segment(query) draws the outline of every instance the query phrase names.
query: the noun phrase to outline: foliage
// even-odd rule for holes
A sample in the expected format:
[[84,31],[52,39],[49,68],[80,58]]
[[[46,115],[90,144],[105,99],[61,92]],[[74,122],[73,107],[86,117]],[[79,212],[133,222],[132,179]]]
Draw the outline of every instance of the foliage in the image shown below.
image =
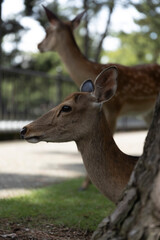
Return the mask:
[[140,26],[140,28],[144,38],[148,44],[146,45],[147,49],[150,54],[151,58],[150,60],[153,62],[157,62],[157,61],[160,56],[159,48],[159,44],[160,32],[159,33],[160,25],[160,2],[159,0],[157,1],[151,0],[153,1],[147,0],[141,0],[141,3],[137,3],[133,4],[138,11],[142,14],[140,19],[134,21]]
[[[1,15],[2,7],[3,0],[1,1],[0,2],[0,65],[2,61],[3,63],[3,65],[8,65],[8,63],[13,62],[11,61],[15,58],[19,51],[17,47],[17,44],[21,39],[22,34],[28,29],[24,28],[20,22],[22,16],[20,14],[17,16],[12,16],[8,18],[5,22],[1,19]],[[12,40],[13,46],[13,51],[9,52],[5,52],[1,45],[3,44],[3,43],[7,38],[8,36]]]
[[86,191],[82,192],[78,191],[78,187],[80,186],[82,179],[74,179],[55,185],[37,190],[33,190],[31,194],[21,197],[17,197],[9,199],[0,200],[0,219],[7,218],[11,221],[17,221],[21,219],[26,219],[29,217],[33,219],[33,221],[38,222],[42,224],[44,220],[53,223],[57,225],[64,225],[77,228],[94,230],[99,222],[104,216],[109,215],[114,208],[114,205],[97,191],[93,185]]
[[[120,63],[123,62],[128,65],[133,64],[137,64],[147,62],[160,62],[159,44],[160,14],[159,0],[156,1],[152,0],[142,0],[139,2],[128,0],[120,2],[116,0],[99,1],[83,0],[79,2],[72,1],[67,1],[67,5],[62,6],[58,0],[56,0],[48,4],[49,9],[52,9],[54,13],[64,19],[73,19],[80,10],[86,9],[87,11],[81,25],[81,29],[75,32],[77,41],[83,53],[89,58],[93,60],[95,59],[98,61],[101,55],[103,58],[103,40],[109,33],[110,21],[115,8],[118,5],[130,6],[130,5],[134,6],[141,15],[140,19],[136,19],[135,23],[140,27],[140,31],[129,33],[120,32],[115,35],[122,41],[120,47],[117,51],[108,54],[109,60]],[[46,26],[47,20],[41,4],[41,0],[33,0],[29,1],[25,0],[24,3],[25,7],[24,11],[2,24],[2,37],[12,35],[12,42],[16,42],[12,52],[3,54],[3,62],[8,63],[6,62],[16,65],[14,60],[17,53],[17,44],[21,39],[22,34],[26,31],[20,23],[20,19],[24,16],[28,16],[35,19],[44,27]],[[101,12],[104,8],[106,12],[106,19],[103,23],[104,27],[104,32],[101,34],[98,33],[96,24],[94,29],[90,30],[90,23],[93,25]],[[44,61],[47,60],[48,66],[52,66],[53,60],[56,67],[59,63],[59,59],[54,56],[56,54],[52,54],[53,59],[44,56]],[[36,69],[40,67],[45,70],[45,68],[40,62],[38,57],[39,63],[36,65],[31,59],[31,63],[27,65]]]
[[[109,62],[116,62],[120,64],[129,65],[133,65],[147,63],[156,62],[152,60],[155,59],[153,55],[154,53],[154,49],[155,45],[154,40],[150,40],[149,42],[145,36],[145,33],[141,32],[133,32],[129,34],[128,34],[124,32],[119,32],[118,36],[121,41],[120,42],[120,46],[117,50],[104,53],[108,56]],[[157,57],[157,62],[160,62],[160,55],[158,59]]]
[[[68,1],[68,4],[65,6],[60,5],[59,1],[57,0],[51,3],[47,4],[47,7],[64,20],[68,19],[72,19],[76,16],[77,12],[79,12],[85,9],[87,10],[81,26],[81,30],[76,33],[78,40],[79,38],[80,47],[82,51],[88,58],[93,59],[98,59],[100,55],[102,48],[102,44],[105,37],[108,33],[108,28],[110,24],[110,18],[111,16],[117,0],[108,0],[106,1],[102,0],[100,1],[82,0],[80,4],[75,3],[75,1]],[[33,0],[29,1],[25,0],[24,3],[25,7],[24,11],[13,17],[19,25],[16,30],[16,25],[11,32],[7,32],[7,25],[8,24],[4,23],[4,28],[5,32],[3,36],[8,36],[12,33],[17,32],[13,37],[13,42],[17,41],[17,43],[21,40],[18,36],[22,36],[23,32],[18,29],[18,27],[22,27],[18,21],[24,16],[28,16],[33,18],[36,20],[44,27],[46,26],[47,20],[45,13],[41,5],[41,0]],[[94,18],[98,18],[98,16],[102,9],[106,9],[107,14],[106,17],[106,22],[104,25],[104,32],[98,36],[97,32],[93,31],[91,34],[90,27],[90,23]],[[10,59],[14,58],[16,57],[10,55]],[[107,23],[107,18],[109,18],[109,20]],[[11,62],[15,65],[14,61]],[[71,15],[71,18],[67,17]],[[4,52],[4,57],[6,54]],[[17,36],[17,39],[14,37]],[[106,27],[105,26],[106,23]]]
[[121,40],[119,49],[114,52],[109,53],[108,56],[110,61],[116,61],[116,62],[128,65],[155,62],[160,63],[160,56],[159,45],[160,31],[159,33],[160,25],[160,9],[159,4],[160,4],[159,0],[157,1],[143,0],[138,3],[131,3],[141,15],[140,19],[135,19],[135,23],[139,26],[140,31],[129,33],[121,32],[115,35]]
[[30,65],[28,66],[30,69],[45,72],[51,73],[52,75],[56,75],[60,65],[61,65],[60,60],[57,54],[53,54],[52,52],[47,52],[43,53],[37,53],[33,54],[31,59],[28,64]]
[[120,47],[116,50],[111,52],[105,53],[107,56],[110,62],[115,62],[126,65],[133,65],[147,63],[156,63],[154,62],[160,63],[160,56],[159,45],[160,31],[159,33],[160,25],[160,6],[159,8],[160,1],[142,0],[138,3],[131,2],[131,3],[141,15],[140,19],[135,19],[135,23],[139,26],[139,31],[135,32],[127,33],[124,32],[114,33],[111,35],[120,39]]

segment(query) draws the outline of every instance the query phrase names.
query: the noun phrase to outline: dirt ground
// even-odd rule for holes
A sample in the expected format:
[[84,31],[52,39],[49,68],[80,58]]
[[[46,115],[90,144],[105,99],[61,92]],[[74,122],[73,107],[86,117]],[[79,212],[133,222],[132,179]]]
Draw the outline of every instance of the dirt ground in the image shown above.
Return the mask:
[[92,232],[91,234],[91,232],[74,229],[63,226],[56,227],[54,224],[48,224],[36,225],[31,227],[31,220],[28,219],[27,222],[25,222],[21,221],[21,223],[11,222],[8,223],[7,219],[3,220],[4,221],[0,220],[0,240],[12,240],[10,239],[19,240],[87,240],[91,239]]

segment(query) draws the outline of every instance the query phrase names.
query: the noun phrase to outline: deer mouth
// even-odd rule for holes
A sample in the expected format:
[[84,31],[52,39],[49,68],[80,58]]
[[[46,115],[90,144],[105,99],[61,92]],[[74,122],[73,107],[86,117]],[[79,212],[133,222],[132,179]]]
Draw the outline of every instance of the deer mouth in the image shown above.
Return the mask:
[[26,141],[30,143],[36,143],[40,142],[40,137],[36,136],[31,137],[25,138]]

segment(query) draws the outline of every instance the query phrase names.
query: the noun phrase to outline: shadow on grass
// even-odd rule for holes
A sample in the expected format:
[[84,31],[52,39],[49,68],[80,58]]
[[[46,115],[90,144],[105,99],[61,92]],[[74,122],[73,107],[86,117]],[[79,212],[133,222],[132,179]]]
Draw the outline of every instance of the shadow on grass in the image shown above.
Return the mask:
[[37,223],[38,222],[43,223],[44,220],[57,225],[65,225],[69,227],[72,227],[84,229],[94,230],[99,222],[114,209],[114,204],[109,201],[96,190],[94,186],[91,186],[88,191],[80,192],[78,191],[78,187],[80,186],[82,179],[74,179],[62,183],[56,184],[52,186],[36,190],[33,190],[31,194],[25,196],[17,197],[9,199],[4,199],[0,200],[0,219],[6,218],[10,221],[19,221],[31,218],[33,222]]

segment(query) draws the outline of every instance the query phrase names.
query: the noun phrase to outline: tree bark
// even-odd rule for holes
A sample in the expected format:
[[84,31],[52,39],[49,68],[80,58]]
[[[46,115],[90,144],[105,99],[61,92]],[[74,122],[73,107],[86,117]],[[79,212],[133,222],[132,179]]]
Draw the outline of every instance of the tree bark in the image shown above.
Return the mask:
[[146,138],[143,154],[140,158],[132,174],[129,182],[119,202],[115,211],[108,217],[103,220],[99,225],[97,229],[92,236],[92,240],[147,240],[160,240],[160,94],[157,99],[153,120]]

